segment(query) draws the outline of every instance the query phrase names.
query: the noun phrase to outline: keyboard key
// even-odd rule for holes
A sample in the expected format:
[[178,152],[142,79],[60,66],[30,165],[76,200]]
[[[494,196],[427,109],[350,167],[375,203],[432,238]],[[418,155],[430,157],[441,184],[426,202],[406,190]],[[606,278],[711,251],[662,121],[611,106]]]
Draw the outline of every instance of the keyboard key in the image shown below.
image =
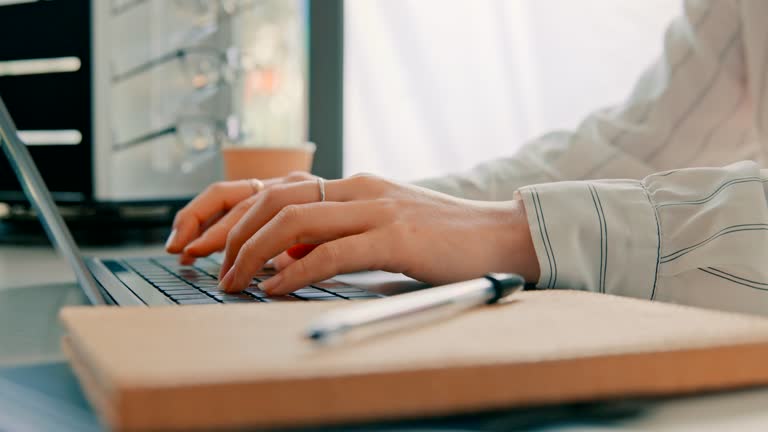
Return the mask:
[[194,267],[190,266],[184,266],[177,264],[163,264],[162,267],[163,269],[176,273],[180,271],[189,270],[194,270]]
[[200,272],[200,271],[193,267],[183,267],[185,268],[181,268],[175,273],[179,274],[183,274],[187,277],[197,276],[200,275],[204,275],[204,273]]
[[171,294],[170,297],[175,300],[188,299],[196,299],[194,298],[200,299],[211,298],[204,294],[197,292],[199,293],[181,294]]
[[344,293],[361,293],[368,292],[364,290],[359,288],[351,287],[343,287],[345,288],[325,289],[325,291],[326,291],[339,294],[344,295]]
[[165,271],[156,267],[146,267],[132,266],[133,269],[138,272],[145,273],[156,273],[162,270],[163,271]]
[[212,294],[214,298],[225,300],[238,300],[236,299],[245,300],[251,300],[255,298],[247,294],[232,294],[220,292]]
[[311,284],[314,287],[325,289],[348,288],[353,288],[348,285],[331,279],[332,280],[328,280]]
[[172,295],[195,294],[201,294],[200,291],[190,287],[185,289],[183,288],[173,288],[167,289],[159,288],[159,289],[167,294]]
[[246,299],[221,299],[222,303],[226,304],[241,303],[259,303],[262,301],[261,300],[254,297],[250,297]]
[[193,279],[206,280],[215,279],[215,276],[202,273],[203,274],[194,275],[186,277],[189,279]]
[[341,292],[338,294],[346,297],[355,296],[380,296],[380,295],[374,292],[365,290],[359,290],[361,291],[353,292]]
[[158,282],[151,279],[149,281],[157,285],[162,285],[168,287],[190,287],[190,284],[178,279],[168,282]]
[[221,291],[218,287],[218,286],[205,285],[199,286],[201,285],[195,285],[195,288],[206,292],[216,292]]
[[257,297],[268,297],[266,296],[268,295],[258,288],[254,287],[250,287],[245,290],[245,292]]
[[[152,259],[152,262],[153,261],[161,263],[178,264],[178,259],[174,256],[163,256],[161,257],[157,257]],[[140,258],[139,258],[136,260],[145,260]]]
[[285,295],[287,296],[270,296],[262,298],[261,300],[265,302],[283,302],[298,301],[302,301],[304,300],[296,297]]
[[201,287],[200,290],[209,294],[210,294],[225,293],[217,287]]
[[208,279],[210,280],[199,281],[201,280],[195,281],[195,285],[200,286],[218,286],[218,280],[214,279]]
[[217,273],[219,271],[221,266],[219,264],[212,262],[207,262],[203,260],[199,260],[195,265],[195,267],[201,270],[211,273],[211,272],[215,272]]
[[302,288],[295,291],[294,290],[294,294],[300,294],[298,295],[304,294],[325,293],[325,291],[320,290],[316,288],[308,287],[306,288]]
[[181,305],[198,304],[216,304],[220,303],[211,298],[207,297],[206,298],[190,299],[181,299],[177,300],[177,303]]
[[339,297],[331,293],[325,292],[317,292],[315,293],[302,293],[300,294],[296,293],[296,295],[303,298],[310,299],[329,297]]
[[348,293],[340,294],[350,299],[376,298],[380,298],[384,296],[382,296],[374,293],[366,292],[362,292],[364,293]]
[[189,286],[189,284],[185,283],[185,282],[178,279],[172,280],[159,280],[151,278],[146,278],[146,280],[154,285],[175,286]]

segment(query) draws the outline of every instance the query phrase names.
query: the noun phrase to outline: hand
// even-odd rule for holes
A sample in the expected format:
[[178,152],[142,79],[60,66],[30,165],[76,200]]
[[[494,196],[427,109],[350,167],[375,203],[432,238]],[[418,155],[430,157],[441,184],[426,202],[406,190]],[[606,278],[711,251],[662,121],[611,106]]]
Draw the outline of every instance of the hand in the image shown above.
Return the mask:
[[478,277],[489,272],[516,272],[532,282],[538,280],[539,270],[522,202],[518,200],[503,202],[484,202],[464,200],[413,186],[399,184],[369,175],[362,175],[326,182],[326,202],[319,202],[319,190],[316,180],[278,185],[259,193],[248,211],[230,231],[227,239],[220,286],[229,293],[244,290],[267,261],[297,244],[318,244],[316,248],[303,258],[288,263],[274,276],[261,284],[262,289],[272,295],[286,294],[314,282],[325,280],[341,273],[375,269],[405,274],[428,283],[441,284]]
[[192,264],[196,259],[224,249],[228,233],[256,200],[258,193],[277,185],[309,180],[315,177],[305,172],[296,172],[284,177],[265,180],[262,184],[261,190],[254,190],[254,183],[248,180],[221,182],[211,185],[195,198],[176,214],[173,224],[173,230],[166,243],[166,251],[173,254],[181,254],[180,261],[184,264]]

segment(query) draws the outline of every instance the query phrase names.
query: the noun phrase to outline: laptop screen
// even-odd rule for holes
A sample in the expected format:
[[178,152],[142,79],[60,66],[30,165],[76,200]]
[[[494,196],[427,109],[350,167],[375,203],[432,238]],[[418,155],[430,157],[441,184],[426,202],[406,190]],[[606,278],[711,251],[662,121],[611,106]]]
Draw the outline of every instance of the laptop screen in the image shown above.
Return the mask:
[[49,238],[60,254],[65,257],[73,269],[79,284],[92,304],[107,304],[97,283],[89,271],[72,236],[58,210],[26,146],[19,137],[14,123],[1,97],[0,98],[0,138],[3,148],[20,184],[35,211]]

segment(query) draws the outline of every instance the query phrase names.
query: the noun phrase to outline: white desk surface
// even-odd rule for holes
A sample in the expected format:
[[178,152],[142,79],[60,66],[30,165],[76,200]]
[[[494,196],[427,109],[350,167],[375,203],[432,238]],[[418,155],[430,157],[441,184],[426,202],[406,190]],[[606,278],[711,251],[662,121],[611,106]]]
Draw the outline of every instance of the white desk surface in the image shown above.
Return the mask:
[[[51,248],[0,246],[0,366],[26,365],[63,359],[59,349],[60,330],[57,319],[57,312],[64,305],[83,304],[84,297],[74,282],[73,274],[65,262],[56,255]],[[693,397],[671,399],[652,403],[647,413],[639,417],[617,423],[594,425],[560,425],[555,430],[583,431],[768,431],[768,388]],[[123,249],[99,249],[85,250],[87,254],[110,256],[121,256],[155,254],[163,253],[161,246]]]

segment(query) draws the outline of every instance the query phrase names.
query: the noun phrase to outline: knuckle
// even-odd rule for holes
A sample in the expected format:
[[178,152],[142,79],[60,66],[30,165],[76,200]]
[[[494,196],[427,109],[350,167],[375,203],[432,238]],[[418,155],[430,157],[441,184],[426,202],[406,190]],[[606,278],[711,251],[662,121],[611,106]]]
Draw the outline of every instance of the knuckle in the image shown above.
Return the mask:
[[363,184],[368,183],[372,183],[379,179],[379,177],[373,174],[369,173],[357,173],[350,177],[350,179],[351,179],[358,183]]
[[385,219],[390,220],[395,219],[400,212],[401,204],[399,200],[392,198],[386,198],[378,198],[377,203],[379,208],[377,210],[379,214],[383,215]]
[[277,222],[281,223],[290,224],[294,223],[302,217],[303,213],[302,206],[291,204],[284,207],[280,210],[276,216]]
[[309,173],[301,171],[292,171],[284,178],[289,182],[296,182],[308,180],[312,178],[312,177]]
[[355,187],[365,191],[377,194],[382,192],[384,188],[385,184],[384,180],[381,178],[372,174],[365,173],[361,173],[350,177],[350,181],[355,185]]
[[376,177],[374,174],[367,172],[360,172],[350,176],[353,178],[363,178]]
[[261,193],[259,193],[256,197],[260,205],[266,208],[272,208],[277,207],[280,201],[281,197],[284,187],[280,185],[274,185],[264,189]]
[[205,192],[213,195],[217,195],[223,192],[226,187],[226,182],[220,181],[219,182],[215,182],[211,184],[207,187]]
[[256,195],[257,199],[255,204],[264,207],[268,207],[272,205],[275,201],[275,186],[271,186],[266,188]]

